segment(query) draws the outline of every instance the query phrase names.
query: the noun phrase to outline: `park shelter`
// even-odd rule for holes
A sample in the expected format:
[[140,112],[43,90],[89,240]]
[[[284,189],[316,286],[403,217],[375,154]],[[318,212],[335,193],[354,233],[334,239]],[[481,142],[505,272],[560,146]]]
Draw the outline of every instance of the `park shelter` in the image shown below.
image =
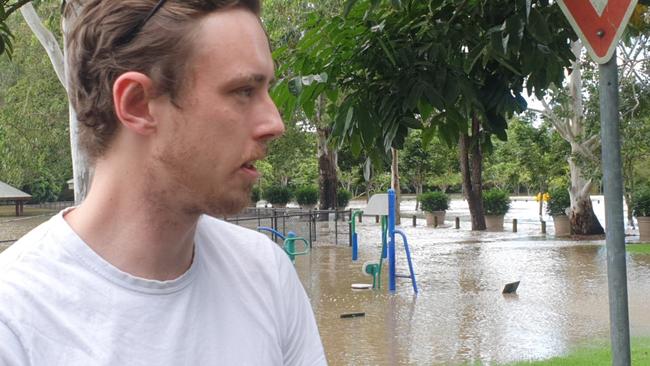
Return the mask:
[[7,201],[15,203],[16,211],[16,216],[22,216],[23,210],[24,202],[31,199],[31,195],[21,191],[1,181],[0,182],[0,202]]

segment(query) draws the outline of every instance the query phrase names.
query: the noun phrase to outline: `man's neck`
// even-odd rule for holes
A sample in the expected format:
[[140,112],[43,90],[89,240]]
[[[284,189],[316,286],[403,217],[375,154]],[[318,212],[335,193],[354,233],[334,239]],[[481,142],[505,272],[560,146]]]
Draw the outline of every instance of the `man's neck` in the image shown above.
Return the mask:
[[[104,259],[122,271],[138,277],[163,281],[177,278],[189,269],[194,255],[194,235],[199,215],[186,213],[163,200],[171,198],[169,193],[157,195],[157,201],[151,198],[156,189],[144,180],[130,179],[127,185],[97,170],[95,179],[87,197],[80,206],[66,214],[64,218],[89,247]],[[121,172],[120,176],[125,177],[127,172]]]

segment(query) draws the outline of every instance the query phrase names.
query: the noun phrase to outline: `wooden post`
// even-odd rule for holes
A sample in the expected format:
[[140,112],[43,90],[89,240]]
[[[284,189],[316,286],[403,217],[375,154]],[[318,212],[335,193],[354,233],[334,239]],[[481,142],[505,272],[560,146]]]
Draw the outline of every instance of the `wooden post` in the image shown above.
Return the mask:
[[541,230],[542,234],[546,234],[546,221],[541,221]]
[[377,216],[379,215],[375,216],[375,223],[379,223],[379,216]]
[[438,226],[438,216],[435,216],[435,214],[433,218],[434,220],[434,228],[437,228]]
[[461,218],[457,217],[455,219],[455,229],[460,229],[460,219]]
[[359,214],[361,215],[358,215],[358,222],[361,223],[362,223],[362,220],[363,214]]
[[513,223],[513,229],[512,229],[514,233],[516,233],[518,229],[517,227],[518,221],[517,219],[513,219],[512,225]]
[[416,227],[417,218],[416,215],[413,215],[412,220],[413,227]]

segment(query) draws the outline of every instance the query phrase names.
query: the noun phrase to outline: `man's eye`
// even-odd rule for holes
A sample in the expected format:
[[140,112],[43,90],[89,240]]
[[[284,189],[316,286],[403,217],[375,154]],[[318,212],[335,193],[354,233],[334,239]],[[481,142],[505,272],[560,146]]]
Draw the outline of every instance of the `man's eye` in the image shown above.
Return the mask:
[[253,92],[253,88],[247,87],[246,88],[242,88],[238,90],[237,89],[237,94],[241,95],[242,96],[247,97],[251,96]]

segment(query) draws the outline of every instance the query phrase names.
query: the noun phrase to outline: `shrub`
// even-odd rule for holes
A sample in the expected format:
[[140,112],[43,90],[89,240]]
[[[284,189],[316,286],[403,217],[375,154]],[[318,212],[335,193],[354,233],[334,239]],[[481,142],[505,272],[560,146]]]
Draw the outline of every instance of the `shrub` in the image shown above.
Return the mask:
[[295,194],[296,200],[298,204],[302,206],[307,205],[315,205],[318,201],[319,193],[317,188],[313,186],[306,186],[298,189]]
[[487,191],[483,192],[483,201],[484,211],[486,215],[505,215],[508,211],[510,207],[510,200],[507,192],[497,189],[492,189]]
[[645,188],[636,192],[633,197],[633,211],[635,217],[650,217],[650,188]]
[[433,191],[424,193],[418,196],[418,201],[420,201],[422,210],[427,212],[440,211],[444,211],[448,209],[450,200],[449,196],[443,192],[439,191]]
[[291,198],[291,194],[290,190],[286,187],[282,186],[269,186],[264,192],[264,197],[267,201],[273,205],[286,205]]
[[570,196],[568,190],[564,188],[554,188],[549,191],[549,198],[546,210],[549,215],[553,216],[566,215],[566,210],[570,205]]
[[63,187],[63,185],[59,182],[50,174],[43,174],[22,188],[24,191],[32,196],[30,202],[36,203],[51,202],[56,201]]
[[347,206],[349,202],[352,197],[352,193],[347,190],[343,189],[339,189],[338,191],[337,189],[337,207],[343,208]]

